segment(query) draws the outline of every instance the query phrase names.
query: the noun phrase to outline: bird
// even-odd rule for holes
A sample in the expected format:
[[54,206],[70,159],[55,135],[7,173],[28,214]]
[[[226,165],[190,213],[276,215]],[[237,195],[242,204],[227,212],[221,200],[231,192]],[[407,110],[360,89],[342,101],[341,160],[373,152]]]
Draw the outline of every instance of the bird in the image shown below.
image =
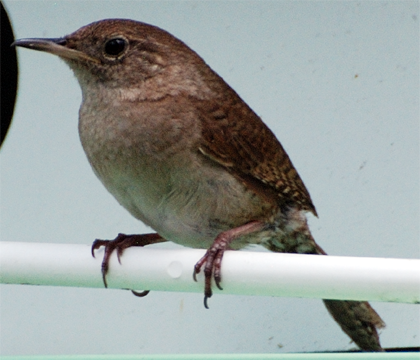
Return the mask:
[[[69,35],[59,38],[31,38],[16,40],[14,45],[57,55],[71,68],[82,89],[82,102],[79,112],[78,130],[82,146],[93,171],[105,187],[130,214],[153,229],[155,233],[132,235],[120,234],[113,240],[95,240],[92,245],[92,254],[104,245],[105,250],[101,269],[105,287],[110,255],[116,250],[119,260],[125,248],[169,241],[188,247],[208,249],[192,270],[194,280],[199,272],[204,271],[204,306],[208,309],[208,300],[212,295],[212,283],[222,290],[221,266],[225,250],[239,250],[256,243],[274,252],[327,255],[315,241],[308,226],[307,213],[318,216],[308,191],[279,140],[261,119],[220,76],[209,67],[201,57],[183,42],[161,28],[141,22],[127,19],[105,19],[84,26]],[[345,333],[364,351],[383,351],[377,330],[386,325],[368,302],[324,299],[326,308]],[[148,291],[136,295],[144,296]]]

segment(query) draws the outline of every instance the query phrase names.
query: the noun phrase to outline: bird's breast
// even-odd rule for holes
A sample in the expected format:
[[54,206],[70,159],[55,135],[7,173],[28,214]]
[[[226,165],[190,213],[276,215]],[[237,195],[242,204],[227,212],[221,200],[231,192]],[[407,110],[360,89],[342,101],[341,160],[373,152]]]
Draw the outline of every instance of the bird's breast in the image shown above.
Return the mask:
[[[201,132],[198,121],[194,117],[192,112],[185,111],[181,114],[170,112],[160,107],[152,108],[145,106],[133,112],[117,106],[112,106],[105,110],[88,102],[83,104],[80,111],[79,130],[81,141],[89,161],[95,173],[110,193],[134,216],[148,225],[165,238],[183,245],[199,248],[207,248],[220,232],[236,227],[253,220],[268,218],[273,212],[272,205],[258,196],[222,166],[207,158],[199,150]],[[238,243],[238,248],[247,245]]]

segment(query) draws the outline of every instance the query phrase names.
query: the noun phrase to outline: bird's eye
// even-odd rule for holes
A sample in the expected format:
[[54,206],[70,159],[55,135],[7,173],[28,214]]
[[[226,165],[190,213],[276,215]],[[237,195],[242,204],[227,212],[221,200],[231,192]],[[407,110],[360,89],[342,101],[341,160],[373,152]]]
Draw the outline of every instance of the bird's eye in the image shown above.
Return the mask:
[[126,39],[122,38],[115,38],[108,40],[105,44],[104,51],[105,55],[107,55],[113,57],[117,57],[123,53],[127,47],[128,43]]

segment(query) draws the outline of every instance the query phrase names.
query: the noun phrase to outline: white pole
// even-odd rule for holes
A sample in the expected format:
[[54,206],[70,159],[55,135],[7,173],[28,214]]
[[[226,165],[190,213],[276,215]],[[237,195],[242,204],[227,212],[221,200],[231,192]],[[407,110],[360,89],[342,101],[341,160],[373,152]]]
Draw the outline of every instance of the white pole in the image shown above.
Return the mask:
[[[310,255],[283,254],[245,251],[227,251],[224,256],[222,266],[222,292],[213,285],[214,293],[252,295],[300,297],[334,299],[386,301],[391,302],[420,303],[420,259],[363,258]],[[0,242],[0,282],[4,284],[18,284],[101,288],[103,285],[100,270],[103,250],[97,250],[95,260],[90,253],[90,246],[85,245],[13,242]],[[203,273],[199,274],[197,283],[192,280],[193,265],[204,255],[205,250],[182,249],[168,250],[147,247],[126,249],[119,264],[115,253],[111,257],[109,274],[107,278],[109,288],[168,291],[203,292]]]

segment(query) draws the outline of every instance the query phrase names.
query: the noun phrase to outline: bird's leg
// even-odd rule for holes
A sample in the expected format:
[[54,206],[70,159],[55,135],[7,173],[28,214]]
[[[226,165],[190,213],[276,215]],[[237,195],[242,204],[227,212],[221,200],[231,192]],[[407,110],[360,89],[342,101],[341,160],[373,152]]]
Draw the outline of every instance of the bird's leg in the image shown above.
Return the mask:
[[225,231],[219,234],[214,241],[211,247],[207,251],[205,255],[197,262],[194,268],[193,277],[195,281],[197,281],[196,276],[204,265],[205,284],[204,295],[204,305],[208,310],[207,299],[212,296],[211,281],[212,275],[216,285],[222,291],[221,282],[221,264],[224,252],[228,247],[230,243],[238,237],[244,235],[260,230],[264,227],[264,223],[257,221],[253,221],[241,226]]
[[[105,248],[104,256],[102,261],[101,268],[102,276],[105,287],[107,287],[106,275],[107,275],[109,268],[109,263],[110,257],[114,250],[116,250],[119,263],[121,264],[121,256],[124,250],[129,247],[138,246],[142,247],[148,245],[158,243],[165,242],[166,240],[156,233],[145,234],[135,235],[128,235],[120,233],[114,240],[104,240],[96,239],[93,243],[91,249],[92,256],[95,257],[95,250],[99,249],[103,245]],[[140,297],[147,295],[149,291],[137,292],[132,290],[133,294]]]

